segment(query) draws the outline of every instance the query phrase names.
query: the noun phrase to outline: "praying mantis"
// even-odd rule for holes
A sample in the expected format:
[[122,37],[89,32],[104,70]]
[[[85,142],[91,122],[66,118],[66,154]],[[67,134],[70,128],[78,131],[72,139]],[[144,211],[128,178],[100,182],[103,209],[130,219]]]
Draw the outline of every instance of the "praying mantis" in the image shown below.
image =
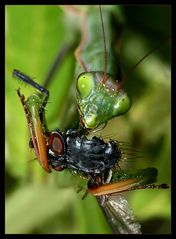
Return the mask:
[[104,65],[103,66],[104,68]]

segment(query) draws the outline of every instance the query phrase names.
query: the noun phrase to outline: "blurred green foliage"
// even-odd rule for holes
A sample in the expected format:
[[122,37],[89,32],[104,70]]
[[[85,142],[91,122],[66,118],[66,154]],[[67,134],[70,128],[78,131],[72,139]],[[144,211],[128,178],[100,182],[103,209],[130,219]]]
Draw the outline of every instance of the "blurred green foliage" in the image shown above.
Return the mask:
[[[28,146],[29,135],[23,110],[16,93],[18,86],[26,96],[30,94],[31,88],[12,78],[12,69],[18,69],[34,78],[41,84],[49,69],[58,50],[66,43],[73,40],[79,28],[65,13],[62,8],[55,6],[46,6],[8,5],[6,9],[6,76],[5,80],[6,134],[6,169],[5,173],[6,185],[6,233],[112,233],[94,197],[89,195],[82,201],[80,196],[76,192],[75,188],[79,183],[73,174],[66,172],[54,172],[48,175],[41,168],[37,162],[32,160],[36,156]],[[128,163],[133,167],[143,167],[152,166],[158,168],[159,172],[158,183],[170,183],[171,132],[170,119],[171,106],[170,99],[170,45],[168,40],[162,44],[160,48],[145,59],[130,75],[124,86],[133,99],[132,109],[125,115],[110,121],[105,129],[100,132],[96,132],[96,135],[110,135],[118,140],[128,142],[135,148],[144,152],[143,159],[137,159]],[[125,19],[124,29],[121,40],[121,60],[125,73],[164,38],[170,35],[170,6],[120,6]],[[170,233],[170,190],[155,190],[141,190],[128,193],[129,201],[137,218],[142,224],[144,233]],[[68,115],[63,113],[66,107],[71,108],[70,101],[70,92],[74,92],[72,87],[74,78],[74,70],[75,60],[73,55],[69,54],[54,76],[52,83],[49,87],[50,97],[46,110],[46,115],[49,129],[63,127],[62,122],[67,120]]]

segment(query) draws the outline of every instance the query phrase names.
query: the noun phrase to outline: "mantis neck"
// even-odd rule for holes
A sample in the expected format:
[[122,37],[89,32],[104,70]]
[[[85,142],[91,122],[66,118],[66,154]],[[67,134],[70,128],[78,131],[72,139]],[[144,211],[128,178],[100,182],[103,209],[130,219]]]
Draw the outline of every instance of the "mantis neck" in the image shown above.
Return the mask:
[[[102,35],[102,31],[99,12],[98,8],[92,8],[85,17],[83,24],[82,31],[82,37],[81,42],[77,49],[77,51],[79,47],[79,53],[77,54],[77,58],[79,62],[77,63],[76,76],[77,76],[83,72],[87,71],[104,72],[104,66],[105,62],[104,55],[104,48]],[[106,58],[107,63],[106,72],[112,76],[116,80],[121,77],[121,73],[118,54],[116,44],[117,38],[117,34],[116,32],[120,33],[120,20],[118,23],[118,19],[117,14],[114,18],[114,13],[109,9],[107,10],[103,9],[103,22],[105,31],[106,45],[106,54],[107,60]]]

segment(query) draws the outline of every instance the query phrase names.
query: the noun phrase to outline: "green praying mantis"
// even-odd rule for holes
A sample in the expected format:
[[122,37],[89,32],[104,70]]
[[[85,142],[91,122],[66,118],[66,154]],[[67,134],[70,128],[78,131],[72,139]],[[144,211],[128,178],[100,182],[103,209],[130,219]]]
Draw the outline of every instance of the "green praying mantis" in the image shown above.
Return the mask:
[[[131,108],[131,99],[123,89],[122,85],[123,79],[119,62],[118,50],[115,46],[116,35],[114,30],[118,27],[120,28],[117,15],[113,11],[103,8],[103,15],[100,9],[92,7],[87,12],[82,14],[83,21],[82,36],[80,43],[77,47],[75,54],[77,60],[77,64],[75,72],[76,78],[75,89],[77,92],[77,100],[79,111],[81,126],[88,130],[93,129],[107,122],[111,119],[126,113]],[[135,174],[129,175],[131,174],[126,173],[126,177],[118,177],[118,173],[112,174],[112,177],[108,183],[104,182],[105,185],[98,188],[98,192],[93,189],[89,191],[96,196],[100,196],[133,189],[142,188],[145,184],[145,188],[152,184],[151,189],[159,186],[152,185],[156,181],[157,171],[152,168],[147,169],[147,174],[142,170]],[[32,124],[32,130],[31,137],[33,137],[33,143],[36,141],[39,146],[46,144],[45,137],[42,142],[35,139],[38,134],[36,128],[41,120],[39,110],[47,104],[47,99],[43,105],[42,96],[38,98],[38,100],[35,105],[33,103],[34,96],[32,95],[28,98],[28,102],[33,102],[27,104],[27,109],[30,113],[29,118],[29,124],[31,118]],[[114,189],[108,193],[109,185],[117,182]],[[45,135],[45,127],[41,126],[40,136]],[[95,21],[96,17],[99,12],[101,21]],[[39,151],[38,156],[39,160],[43,157]],[[141,179],[144,175],[148,179],[143,181]],[[168,186],[164,184],[160,186],[162,189]],[[116,191],[119,185],[119,191]],[[122,184],[127,181],[126,185]],[[111,196],[108,197],[110,202]],[[138,183],[134,183],[136,179]],[[45,158],[47,157],[45,152]]]

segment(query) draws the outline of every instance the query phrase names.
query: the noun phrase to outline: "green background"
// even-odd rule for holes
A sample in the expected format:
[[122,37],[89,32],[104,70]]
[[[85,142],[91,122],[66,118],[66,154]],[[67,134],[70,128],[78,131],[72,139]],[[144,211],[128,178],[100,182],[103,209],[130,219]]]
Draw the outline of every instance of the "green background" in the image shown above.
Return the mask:
[[[38,83],[42,83],[49,69],[58,50],[62,48],[64,44],[78,38],[79,21],[70,17],[71,13],[66,14],[62,7],[54,6],[14,6],[10,5],[5,8],[6,50],[5,100],[6,116],[6,164],[5,171],[6,193],[5,219],[6,233],[111,233],[111,232],[95,199],[89,195],[83,201],[75,189],[80,180],[68,172],[54,172],[47,174],[43,171],[37,162],[33,160],[35,156],[32,150],[28,147],[29,135],[22,106],[15,91],[19,86],[26,97],[32,92],[30,87],[12,77],[12,69],[18,69],[34,78]],[[143,152],[143,158],[130,162],[134,168],[153,166],[159,169],[158,183],[170,183],[171,166],[170,162],[171,152],[171,132],[170,117],[171,105],[170,100],[171,96],[170,69],[170,41],[165,41],[160,48],[145,59],[129,76],[125,84],[125,88],[132,98],[133,102],[132,107],[127,114],[110,121],[104,130],[96,132],[95,134],[116,139],[122,141],[129,142],[134,148]],[[128,72],[128,70],[163,39],[170,35],[170,6],[163,6],[121,6],[121,15],[124,21],[124,29],[121,39],[121,61],[124,72]],[[126,195],[137,219],[141,222],[143,233],[170,233],[170,207],[171,201],[170,190],[142,190],[131,192]],[[73,85],[75,60],[73,54],[69,54],[55,74],[52,82],[49,86],[50,96],[49,102],[46,108],[46,114],[49,130],[57,127],[64,128],[64,123],[68,121],[74,110],[74,105],[70,100],[74,91]],[[64,112],[69,107],[69,114]]]

